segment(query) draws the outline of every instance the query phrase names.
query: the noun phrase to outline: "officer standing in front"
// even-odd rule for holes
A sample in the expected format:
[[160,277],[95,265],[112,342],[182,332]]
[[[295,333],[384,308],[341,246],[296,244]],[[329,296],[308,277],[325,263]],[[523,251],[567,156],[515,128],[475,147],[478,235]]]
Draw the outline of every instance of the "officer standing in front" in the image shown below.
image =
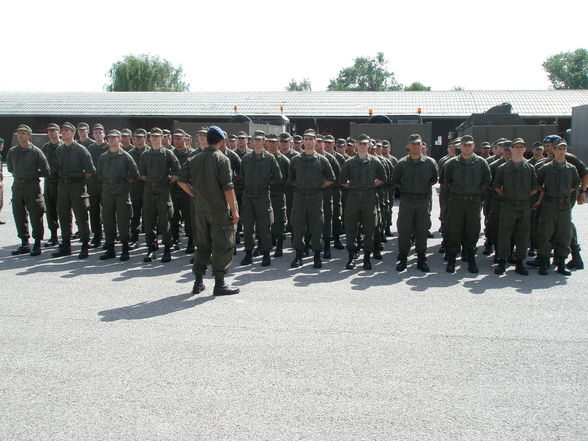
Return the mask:
[[140,177],[145,183],[143,201],[143,218],[145,229],[145,236],[148,252],[144,259],[146,263],[153,261],[158,245],[156,228],[162,236],[164,251],[160,262],[171,262],[171,242],[170,221],[173,215],[173,205],[170,193],[170,185],[176,182],[180,168],[180,163],[172,151],[162,146],[163,131],[159,128],[153,128],[150,133],[152,145],[150,150],[145,151],[141,156],[139,164],[139,171]]
[[364,236],[363,245],[364,253],[363,268],[367,270],[372,269],[371,260],[371,254],[375,247],[374,240],[376,224],[377,197],[376,188],[382,185],[386,180],[386,174],[383,164],[375,156],[368,154],[368,146],[371,138],[363,134],[357,138],[357,153],[354,157],[347,160],[343,165],[340,176],[340,185],[349,190],[344,222],[346,227],[347,243],[347,248],[349,256],[346,268],[351,269],[355,268],[354,258],[358,247],[357,239],[360,225],[363,229]]
[[[16,131],[18,144],[8,151],[6,162],[8,171],[12,173],[14,178],[12,189],[12,208],[18,236],[21,240],[21,245],[17,250],[13,251],[12,255],[28,254],[36,256],[41,254],[41,243],[44,234],[43,219],[45,208],[40,186],[40,178],[49,176],[49,165],[45,156],[41,150],[32,144],[31,140],[32,134],[31,128],[26,125],[19,125]],[[28,216],[32,227],[32,236],[34,240],[32,251],[29,244],[30,234]]]
[[462,260],[468,263],[468,271],[472,273],[479,273],[475,258],[475,251],[480,232],[481,210],[481,193],[490,185],[490,169],[488,164],[485,160],[474,153],[475,145],[474,138],[468,134],[461,138],[461,153],[447,162],[444,167],[442,182],[449,190],[445,233],[447,248],[447,264],[446,271],[454,274],[457,253],[462,249]]
[[399,252],[396,270],[401,272],[407,268],[407,257],[411,247],[411,241],[414,236],[415,248],[417,255],[417,268],[425,273],[430,271],[426,257],[428,232],[431,226],[431,221],[429,209],[429,196],[432,191],[432,186],[438,182],[438,170],[435,161],[422,153],[421,138],[418,134],[409,135],[407,147],[409,154],[398,161],[394,168],[392,182],[395,187],[400,189],[401,198],[397,223]]
[[52,254],[53,258],[71,255],[72,220],[72,211],[73,211],[79,232],[82,245],[78,258],[83,259],[88,257],[89,240],[90,232],[88,222],[89,196],[86,190],[86,182],[95,171],[91,155],[85,147],[74,141],[75,128],[71,123],[67,122],[61,126],[61,134],[63,143],[56,151],[56,162],[59,175],[58,198],[57,206],[62,239],[58,251]]
[[235,242],[236,225],[239,220],[239,215],[229,159],[218,148],[225,145],[226,139],[222,130],[216,126],[210,126],[207,131],[206,136],[208,147],[202,149],[201,153],[190,158],[184,165],[180,173],[179,184],[194,200],[194,215],[196,252],[193,267],[195,278],[192,294],[198,294],[205,289],[203,277],[209,264],[212,264],[215,281],[213,295],[230,295],[239,293],[239,288],[232,287],[225,282],[225,278],[232,259]]
[[122,249],[120,260],[125,261],[129,260],[129,239],[130,223],[132,216],[132,204],[130,198],[130,182],[138,180],[138,169],[134,159],[120,146],[121,133],[117,130],[111,130],[108,135],[109,150],[101,155],[96,166],[98,176],[102,183],[102,217],[104,225],[106,252],[100,256],[100,260],[106,260],[116,257],[115,248],[116,232],[118,228]]

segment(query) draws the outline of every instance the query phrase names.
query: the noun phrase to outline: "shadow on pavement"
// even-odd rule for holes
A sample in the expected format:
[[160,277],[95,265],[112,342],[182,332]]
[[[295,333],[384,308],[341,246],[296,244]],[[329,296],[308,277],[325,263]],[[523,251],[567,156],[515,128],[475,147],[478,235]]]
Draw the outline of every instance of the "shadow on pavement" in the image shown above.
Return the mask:
[[194,307],[215,299],[212,295],[205,297],[199,297],[190,299],[193,294],[181,294],[150,302],[143,302],[128,306],[97,312],[103,322],[111,322],[119,320],[138,320],[151,318],[169,314]]

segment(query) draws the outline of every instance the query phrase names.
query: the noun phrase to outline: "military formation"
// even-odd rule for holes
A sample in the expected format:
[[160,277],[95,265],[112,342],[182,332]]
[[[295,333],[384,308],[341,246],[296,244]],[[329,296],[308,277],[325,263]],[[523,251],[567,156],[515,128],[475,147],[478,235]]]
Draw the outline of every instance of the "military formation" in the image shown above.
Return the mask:
[[[7,170],[13,174],[12,209],[21,244],[12,254],[41,255],[43,247],[58,247],[51,255],[56,258],[72,255],[72,239],[80,239],[79,260],[88,258],[90,249],[102,246],[101,261],[117,257],[116,243],[120,243],[120,261],[128,261],[130,250],[140,247],[140,235],[144,232],[145,264],[159,259],[164,263],[172,261],[172,252],[180,250],[185,235],[185,253],[193,256],[194,294],[205,289],[202,277],[208,265],[213,265],[216,295],[239,292],[223,282],[238,243],[243,242],[244,254],[239,264],[249,266],[261,255],[261,266],[270,266],[273,258],[282,257],[289,240],[295,254],[290,267],[299,268],[312,251],[312,266],[319,269],[332,255],[331,247],[349,253],[345,267],[352,271],[363,251],[362,269],[372,270],[372,258],[381,261],[383,246],[392,235],[394,198],[399,198],[397,218],[398,250],[395,270],[405,271],[413,246],[418,270],[429,273],[427,240],[431,237],[431,209],[434,186],[439,183],[441,248],[448,273],[455,273],[458,256],[471,273],[478,273],[476,256],[482,225],[484,229],[483,255],[494,254],[495,274],[504,274],[509,263],[519,275],[529,275],[528,264],[546,276],[552,263],[560,274],[570,275],[570,269],[584,269],[572,216],[574,204],[583,204],[588,181],[587,165],[569,152],[566,141],[554,134],[533,145],[530,156],[523,138],[483,142],[477,152],[474,138],[468,134],[449,142],[446,155],[437,162],[427,155],[426,145],[419,134],[410,135],[406,143],[407,155],[399,159],[391,155],[391,143],[362,134],[356,138],[339,139],[308,129],[301,135],[240,132],[229,136],[216,125],[199,129],[192,147],[192,137],[182,130],[106,130],[100,123],[93,126],[91,139],[89,124],[48,124],[48,142],[39,148],[31,143],[32,129],[22,124],[16,130],[18,144],[7,152]],[[50,230],[49,240],[42,245],[45,236],[43,215]],[[74,234],[73,217],[78,229]]]

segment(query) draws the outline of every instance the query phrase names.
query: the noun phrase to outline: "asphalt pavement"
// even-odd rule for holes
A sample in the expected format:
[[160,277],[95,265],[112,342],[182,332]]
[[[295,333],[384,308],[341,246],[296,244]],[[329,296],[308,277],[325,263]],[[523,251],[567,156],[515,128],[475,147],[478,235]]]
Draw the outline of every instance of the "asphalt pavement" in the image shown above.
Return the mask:
[[[133,251],[129,262],[97,260],[101,250],[92,250],[88,260],[77,260],[78,241],[71,257],[52,259],[48,248],[38,257],[9,255],[18,244],[6,188],[0,228],[0,440],[575,440],[588,440],[588,356],[587,309],[588,269],[566,277],[557,274],[518,276],[510,266],[504,276],[495,276],[490,257],[479,256],[480,275],[470,275],[462,263],[454,275],[446,274],[439,249],[440,235],[430,240],[429,275],[416,270],[415,255],[410,258],[408,272],[395,272],[396,237],[385,244],[384,258],[370,271],[345,269],[346,251],[337,251],[321,270],[313,269],[310,257],[301,269],[288,268],[294,254],[290,248],[268,268],[261,268],[259,256],[249,268],[237,266],[244,253],[240,247],[228,280],[242,289],[238,296],[213,298],[211,276],[205,277],[206,291],[193,297],[190,293],[193,281],[188,254],[174,251],[172,263],[142,263],[145,247]],[[586,241],[588,206],[574,208],[574,218],[584,246]],[[435,200],[433,230],[439,227]]]

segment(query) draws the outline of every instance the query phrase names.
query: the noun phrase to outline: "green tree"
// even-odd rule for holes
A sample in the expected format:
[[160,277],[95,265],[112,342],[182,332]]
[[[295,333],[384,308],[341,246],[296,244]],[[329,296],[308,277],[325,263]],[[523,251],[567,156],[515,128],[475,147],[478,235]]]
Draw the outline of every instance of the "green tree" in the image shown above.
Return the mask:
[[287,91],[311,91],[311,83],[309,79],[305,78],[303,80],[299,82],[294,80],[294,79],[291,80],[286,88]]
[[548,57],[542,65],[544,69],[548,74],[549,79],[555,89],[588,89],[588,50],[581,48],[571,52],[564,52]]
[[168,60],[162,59],[157,56],[152,56],[145,54],[138,55],[128,55],[113,64],[107,74],[109,78],[109,82],[105,86],[106,91],[167,91],[180,92],[189,90],[189,85],[183,81],[184,73],[181,65],[178,67],[173,66]]
[[430,86],[426,86],[423,84],[419,82],[414,82],[408,86],[404,88],[404,91],[431,91],[431,87]]
[[402,90],[402,85],[398,84],[396,80],[393,72],[389,72],[386,67],[387,63],[382,52],[378,52],[376,56],[372,58],[364,56],[355,58],[353,65],[340,70],[337,78],[330,80],[327,90],[332,91],[393,91]]

